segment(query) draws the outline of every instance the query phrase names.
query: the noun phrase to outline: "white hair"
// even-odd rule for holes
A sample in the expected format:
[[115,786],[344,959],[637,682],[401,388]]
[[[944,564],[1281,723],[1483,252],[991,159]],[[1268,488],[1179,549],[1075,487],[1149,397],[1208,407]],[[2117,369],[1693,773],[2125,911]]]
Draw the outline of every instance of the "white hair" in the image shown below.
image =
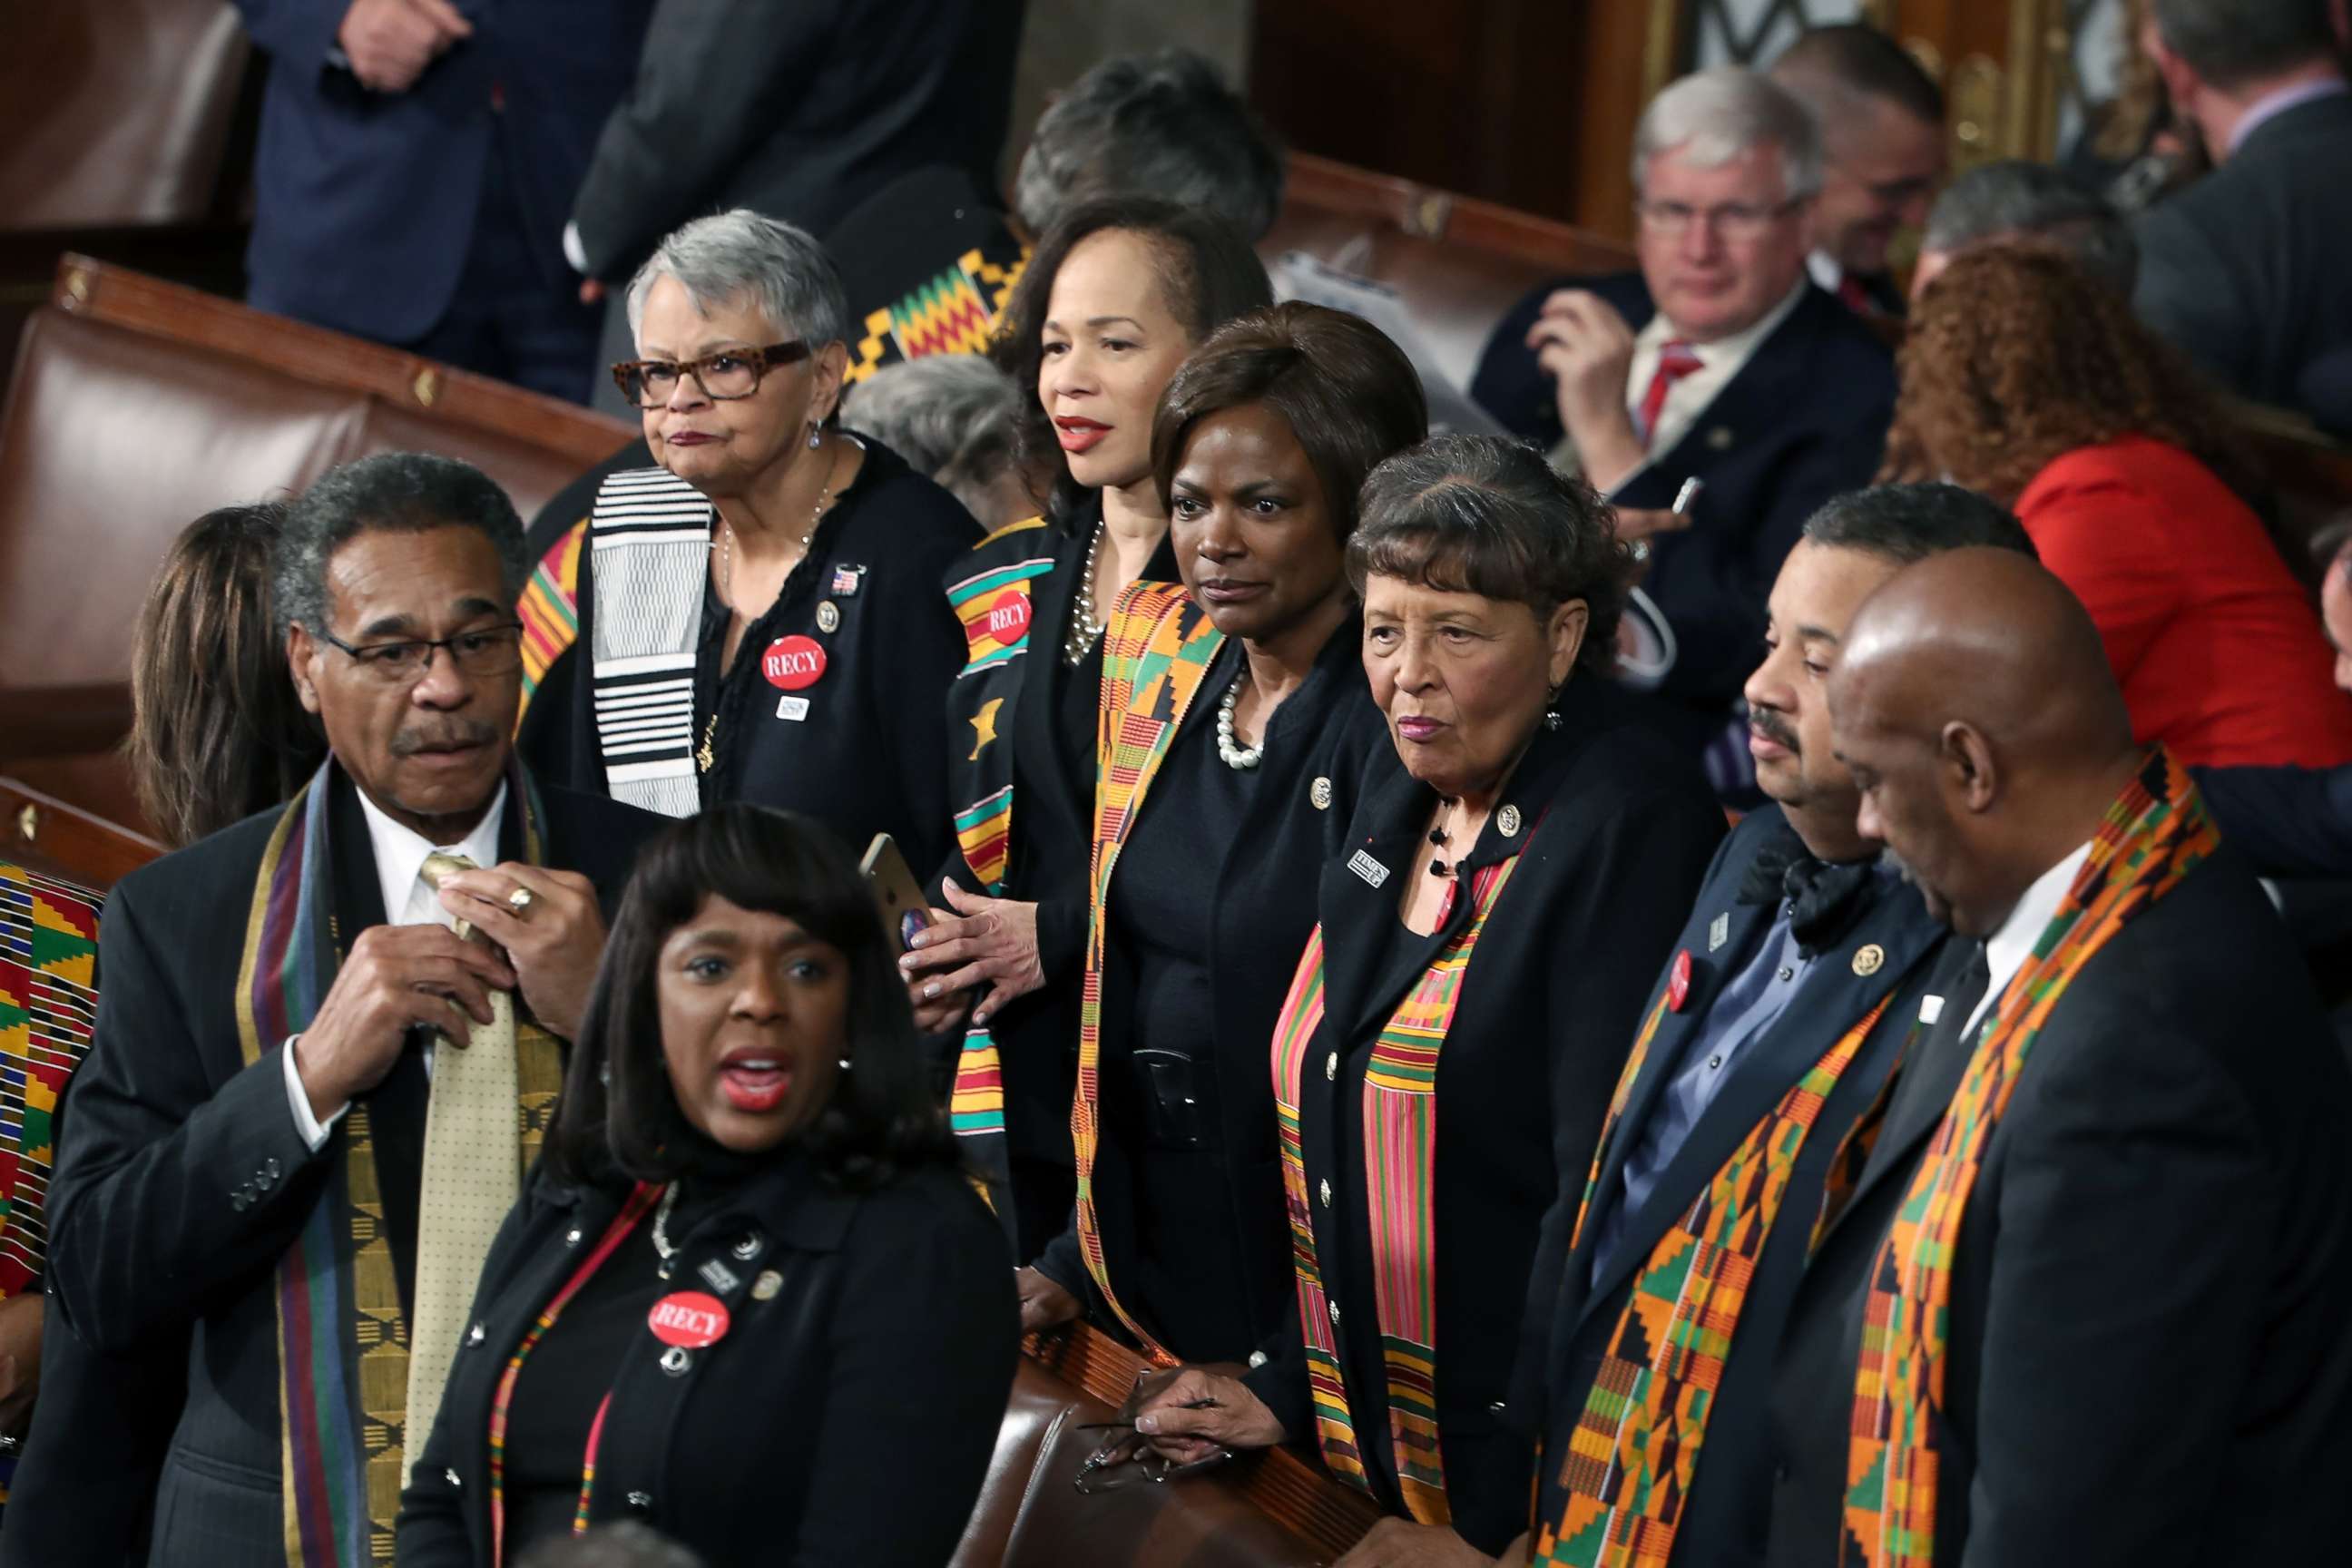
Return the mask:
[[659,277],[676,278],[698,310],[705,312],[749,299],[758,305],[777,332],[805,341],[814,349],[849,339],[849,310],[839,270],[823,247],[804,231],[743,207],[690,221],[667,237],[631,279],[625,299],[633,340],[641,326],[646,293]]
[[1769,146],[1779,152],[1787,201],[1818,194],[1822,163],[1819,131],[1812,115],[1796,98],[1759,73],[1734,65],[1698,71],[1671,83],[1650,102],[1636,127],[1631,163],[1635,190],[1644,189],[1647,166],[1654,156],[1677,151],[1694,166],[1704,169],[1719,167],[1752,151]]

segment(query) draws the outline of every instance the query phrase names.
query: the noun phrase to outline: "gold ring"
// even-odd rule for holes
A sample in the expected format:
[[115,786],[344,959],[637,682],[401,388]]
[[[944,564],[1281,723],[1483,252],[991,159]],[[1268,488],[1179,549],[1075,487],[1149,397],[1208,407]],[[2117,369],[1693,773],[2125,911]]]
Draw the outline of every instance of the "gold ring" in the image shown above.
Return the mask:
[[512,911],[518,918],[525,916],[534,901],[535,897],[530,889],[518,886],[508,896],[506,901]]

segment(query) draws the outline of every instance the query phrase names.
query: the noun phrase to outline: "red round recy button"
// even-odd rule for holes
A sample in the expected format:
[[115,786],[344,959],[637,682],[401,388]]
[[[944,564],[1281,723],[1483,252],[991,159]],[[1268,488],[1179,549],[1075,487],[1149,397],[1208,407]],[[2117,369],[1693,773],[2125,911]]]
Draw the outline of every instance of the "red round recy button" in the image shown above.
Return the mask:
[[1000,645],[1012,645],[1025,637],[1031,624],[1032,608],[1029,597],[1019,591],[1009,590],[998,595],[988,606],[986,625],[989,636]]
[[1664,999],[1670,1010],[1678,1013],[1685,1006],[1692,978],[1693,963],[1689,951],[1685,949],[1677,952],[1670,969]]
[[823,677],[828,660],[823,646],[806,636],[795,635],[778,638],[763,652],[761,662],[762,674],[772,685],[784,691],[795,691],[813,686]]
[[649,1312],[648,1324],[656,1338],[667,1345],[689,1349],[705,1348],[724,1337],[730,1329],[730,1314],[724,1303],[705,1292],[675,1292],[659,1300]]

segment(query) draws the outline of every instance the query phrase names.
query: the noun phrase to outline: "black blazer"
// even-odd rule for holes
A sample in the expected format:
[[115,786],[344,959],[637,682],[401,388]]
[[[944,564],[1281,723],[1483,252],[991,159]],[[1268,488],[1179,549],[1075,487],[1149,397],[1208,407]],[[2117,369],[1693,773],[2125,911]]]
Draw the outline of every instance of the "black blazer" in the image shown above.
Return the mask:
[[743,206],[822,235],[865,196],[910,170],[931,163],[955,164],[992,189],[1009,121],[1011,87],[1025,0],[906,0],[882,6],[829,0],[782,8],[761,0],[701,5],[672,0],[656,7],[635,78],[597,139],[572,210],[593,276],[623,282],[667,234],[696,216]]
[[[1643,588],[1672,626],[1679,654],[1663,686],[1666,695],[1714,712],[1728,706],[1754,668],[1770,587],[1809,515],[1832,496],[1868,485],[1881,460],[1896,389],[1892,354],[1870,327],[1834,297],[1808,283],[1797,305],[1669,451],[1656,453],[1610,498],[1627,508],[1665,509],[1688,478],[1702,478],[1707,489],[1693,505],[1694,527],[1656,536]],[[1639,273],[1560,279],[1532,291],[1505,318],[1489,340],[1471,388],[1473,396],[1509,430],[1550,447],[1563,438],[1553,384],[1523,343],[1547,297],[1558,287],[1586,287],[1612,304],[1638,332],[1656,312]]]
[[[2336,96],[2301,104],[2258,126],[2219,168],[2144,213],[2135,226],[2141,257],[2133,302],[2137,314],[2233,392],[2262,403],[2305,408],[2301,377],[2314,361],[2352,344],[2352,294],[2344,285],[2352,269],[2352,210],[2342,199],[2342,172],[2352,163],[2352,96]],[[2305,409],[2318,418],[2341,413],[2321,405]]]
[[[1252,1332],[1242,1343],[1208,1346],[1167,1344],[1169,1351],[1189,1360],[1243,1360],[1275,1332],[1296,1306],[1268,1062],[1273,1027],[1315,920],[1318,872],[1343,843],[1353,802],[1374,759],[1392,750],[1360,670],[1360,626],[1352,616],[1328,642],[1308,679],[1276,710],[1268,727],[1252,819],[1226,843],[1202,845],[1196,895],[1220,911],[1211,967],[1215,978],[1215,1033],[1193,1054],[1195,1078],[1216,1109],[1214,1128],[1240,1265],[1237,1275],[1200,1276],[1196,1289],[1206,1296],[1241,1299]],[[1097,1152],[1092,1188],[1108,1273],[1117,1290],[1133,1237],[1132,1167],[1152,1156],[1106,1134]],[[1180,766],[1176,747],[1213,745],[1216,704],[1244,653],[1237,639],[1227,639],[1206,673],[1162,767]],[[1105,1132],[1127,1120],[1117,1102],[1137,1093],[1125,1043],[1105,1027],[1100,1078]],[[1097,1300],[1073,1227],[1041,1255],[1036,1267],[1087,1301]],[[1112,961],[1102,973],[1104,1018],[1123,1016],[1134,977]],[[1152,1303],[1121,1290],[1121,1303],[1152,1328]],[[1328,807],[1314,805],[1318,778],[1331,781]],[[1138,820],[1155,808],[1155,793],[1146,792]],[[1116,1321],[1105,1310],[1096,1320],[1114,1332]]]
[[[1944,930],[1928,919],[1916,893],[1896,882],[1880,881],[1842,940],[1822,952],[1775,1026],[1750,1045],[1622,1231],[1604,1274],[1593,1277],[1604,1217],[1622,1192],[1624,1167],[1727,980],[1747,966],[1773,923],[1775,904],[1740,902],[1738,894],[1759,849],[1790,830],[1778,805],[1747,815],[1718,851],[1673,951],[1692,955],[1692,979],[1683,1010],[1665,1012],[1623,1114],[1604,1151],[1581,1246],[1567,1249],[1588,1172],[1562,1173],[1561,1200],[1549,1217],[1529,1293],[1528,1354],[1516,1396],[1527,1402],[1524,1423],[1545,1434],[1545,1453],[1564,1456],[1606,1345],[1626,1304],[1633,1277],[1758,1124],[1841,1036],[1891,994],[1886,1010],[1831,1094],[1795,1162],[1777,1226],[1759,1254],[1706,1429],[1700,1463],[1682,1503],[1674,1561],[1710,1568],[1752,1562],[1759,1555],[1771,1479],[1766,1411],[1773,1349],[1803,1269],[1806,1247],[1835,1149],[1882,1089],[1914,1021]],[[1855,973],[1854,957],[1867,945],[1880,949],[1880,963],[1867,977]],[[1664,993],[1663,971],[1641,1016]]]
[[2352,765],[2324,769],[2282,766],[2199,767],[2189,770],[2212,816],[2223,835],[2259,876],[2286,879],[2352,879]]
[[[1518,861],[1465,969],[1436,1073],[1431,1271],[1438,1338],[1434,1385],[1448,1503],[1455,1531],[1484,1551],[1497,1552],[1526,1527],[1529,1449],[1500,1423],[1528,1270],[1559,1172],[1585,1169],[1635,1026],[1643,985],[1679,923],[1723,828],[1723,816],[1696,765],[1660,737],[1628,721],[1625,703],[1592,676],[1578,675],[1562,694],[1560,731],[1538,731],[1507,794],[1525,822],[1516,841],[1491,821],[1461,865],[1464,889],[1438,932],[1416,937],[1398,921],[1404,880],[1427,876],[1426,826],[1437,796],[1389,752],[1351,823],[1348,850],[1323,866],[1317,903],[1325,942],[1325,1019],[1307,1049],[1298,1114],[1307,1191],[1334,1196],[1315,1211],[1317,1256],[1327,1293],[1341,1309],[1339,1337],[1356,1431],[1380,1500],[1392,1513],[1404,1511],[1394,1480],[1359,1113],[1371,1048],[1400,1000],[1472,915],[1466,879],[1517,850]],[[1268,1362],[1248,1378],[1295,1439],[1313,1447],[1315,1426],[1296,1305]],[[1360,850],[1393,870],[1376,889],[1348,864]],[[1336,1077],[1321,1070],[1330,1053],[1339,1057]]]
[[[962,635],[936,587],[945,569],[979,537],[976,525],[959,502],[879,443],[865,437],[865,466],[824,519],[775,603],[744,632],[735,665],[697,698],[696,742],[698,745],[716,696],[715,766],[699,780],[705,805],[740,800],[806,813],[834,829],[855,855],[863,852],[876,832],[890,832],[914,867],[936,864],[950,839],[940,702],[961,659]],[[592,548],[582,548],[578,567],[576,641],[548,668],[526,711],[517,744],[540,776],[599,795],[608,787],[594,716],[591,661],[595,608]],[[804,719],[781,717],[778,692],[761,675],[760,652],[779,637],[811,637],[824,647],[828,663],[820,681],[797,694],[810,700]],[[863,566],[854,595],[834,591],[837,571]],[[825,631],[816,617],[825,603],[838,611],[837,630]]]
[[[787,1158],[753,1178],[677,1241],[677,1289],[709,1291],[728,1306],[730,1331],[676,1373],[662,1365],[666,1347],[646,1329],[614,1374],[591,1506],[592,1522],[639,1519],[715,1563],[943,1565],[961,1537],[995,1447],[1019,1346],[1018,1310],[1003,1233],[966,1183],[949,1166],[920,1169],[862,1196],[833,1189],[803,1160]],[[400,1563],[429,1568],[491,1563],[488,1426],[498,1384],[519,1341],[620,1209],[625,1192],[568,1189],[544,1175],[509,1216],[486,1261],[474,1311],[483,1336],[461,1351],[404,1500],[397,1542]],[[754,1281],[768,1269],[782,1276],[771,1300],[753,1299]]]
[[[103,1356],[154,1356],[157,1345],[187,1344],[173,1383],[152,1396],[181,1408],[155,1495],[157,1557],[173,1562],[251,1562],[283,1550],[275,1267],[310,1215],[348,1121],[313,1154],[297,1130],[278,1052],[244,1066],[235,1013],[235,987],[257,868],[280,808],[274,808],[131,873],[111,892],[100,929],[101,991],[93,1047],[68,1091],[68,1125],[53,1186],[48,1283],[64,1324]],[[607,800],[544,788],[546,862],[589,876],[610,911],[641,843],[662,820]],[[385,1226],[405,1296],[414,1268],[415,1175],[423,1149],[422,1062],[413,1052],[368,1098],[386,1195]],[[383,916],[357,793],[338,773],[332,821],[337,922],[346,942]],[[520,856],[520,814],[509,806],[500,854]],[[85,1459],[101,1472],[122,1458],[104,1450]],[[249,1184],[258,1194],[240,1211],[229,1200]]]
[[[2352,1085],[2284,931],[2245,866],[2226,845],[2093,957],[2051,1013],[1969,1194],[1955,1253],[1935,1556],[1957,1568],[2095,1568],[2158,1563],[2315,1563],[2337,1560],[2352,1526],[2352,1344],[2344,1310],[2352,1289]],[[1852,1201],[1823,1237],[1790,1317],[1772,1385],[1776,1478],[1768,1563],[1799,1568],[1836,1562],[1866,1273],[1967,1062],[1957,1047],[1908,1061]]]

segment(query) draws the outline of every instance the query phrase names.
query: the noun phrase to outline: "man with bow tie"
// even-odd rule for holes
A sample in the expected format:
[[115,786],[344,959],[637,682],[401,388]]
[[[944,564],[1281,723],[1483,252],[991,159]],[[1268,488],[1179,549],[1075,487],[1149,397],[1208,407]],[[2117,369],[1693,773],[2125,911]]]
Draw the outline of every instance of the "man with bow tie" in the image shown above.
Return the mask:
[[1943,931],[1855,827],[1858,793],[1831,747],[1822,684],[1852,614],[1906,563],[1955,548],[1984,544],[2032,552],[2021,525],[1993,503],[1950,485],[1903,485],[1874,488],[1831,502],[1810,520],[1770,595],[1766,658],[1746,682],[1759,784],[1776,802],[1745,817],[1718,851],[1677,947],[1650,999],[1591,1172],[1566,1172],[1537,1258],[1512,1414],[1539,1434],[1536,1527],[1527,1559],[1537,1564],[1717,1563],[1742,1560],[1770,1498],[1766,1414],[1772,1349],[1803,1270],[1808,1237],[1837,1176],[1839,1145],[1877,1097],[1915,1021],[1937,1009],[1928,988]]

